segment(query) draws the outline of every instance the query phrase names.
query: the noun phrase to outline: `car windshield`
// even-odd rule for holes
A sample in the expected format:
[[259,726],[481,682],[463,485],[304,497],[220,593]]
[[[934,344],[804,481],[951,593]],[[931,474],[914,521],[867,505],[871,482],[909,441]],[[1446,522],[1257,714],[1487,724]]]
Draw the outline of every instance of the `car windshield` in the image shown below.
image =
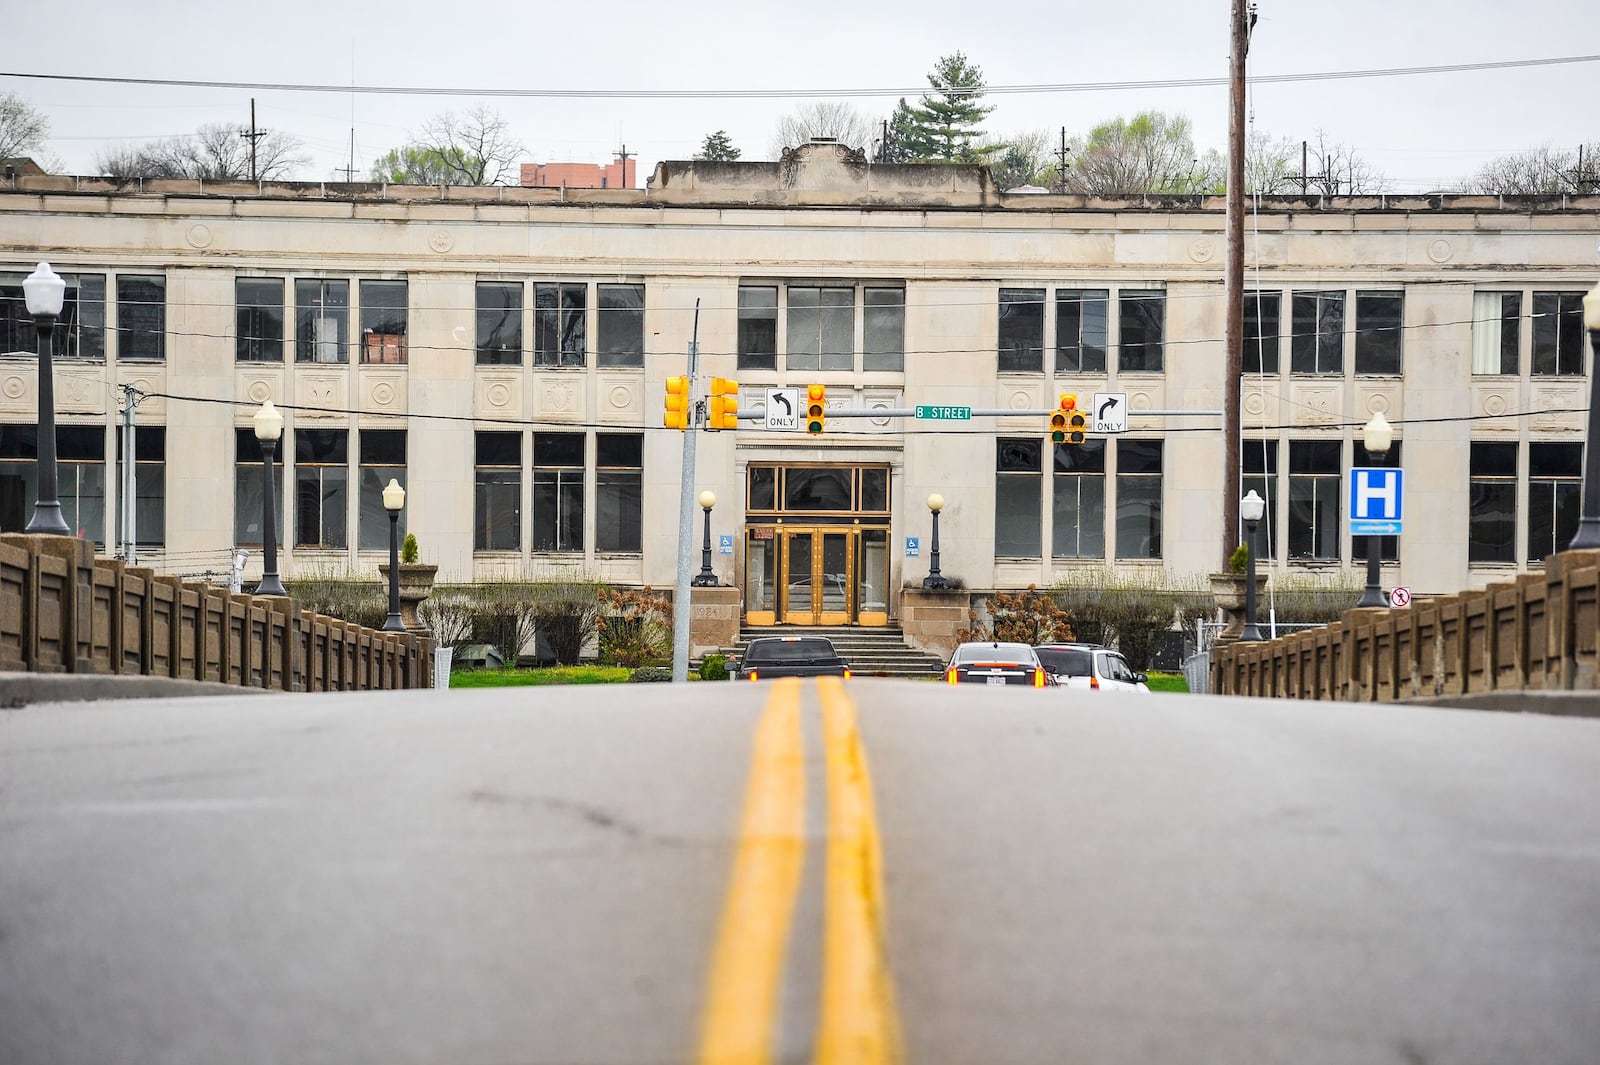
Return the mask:
[[1016,643],[991,643],[987,644],[967,644],[957,649],[955,662],[964,663],[986,661],[1026,663],[1033,663],[1036,657],[1033,650],[1029,645]]
[[1092,672],[1092,652],[1086,650],[1037,648],[1036,652],[1044,667],[1053,674],[1060,676],[1089,676]]
[[830,641],[822,638],[788,638],[753,642],[749,647],[744,660],[747,665],[831,661],[837,657],[836,652]]

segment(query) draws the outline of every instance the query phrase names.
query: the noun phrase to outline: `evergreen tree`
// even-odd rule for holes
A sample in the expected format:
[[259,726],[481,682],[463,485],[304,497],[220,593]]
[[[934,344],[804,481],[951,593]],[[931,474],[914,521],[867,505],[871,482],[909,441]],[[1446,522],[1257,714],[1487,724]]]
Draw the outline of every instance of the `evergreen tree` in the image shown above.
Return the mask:
[[962,52],[940,58],[928,78],[932,91],[923,95],[919,105],[912,109],[913,126],[909,145],[913,158],[930,161],[971,162],[978,161],[978,155],[972,148],[973,141],[982,136],[981,123],[995,106],[980,103],[985,87],[981,69],[967,60]]
[[740,157],[741,151],[733,145],[725,130],[719,130],[714,133],[707,135],[695,158],[711,161],[737,161]]
[[915,110],[901,97],[887,124],[887,133],[878,149],[876,161],[882,163],[904,163],[918,161],[912,143],[915,134],[916,122]]

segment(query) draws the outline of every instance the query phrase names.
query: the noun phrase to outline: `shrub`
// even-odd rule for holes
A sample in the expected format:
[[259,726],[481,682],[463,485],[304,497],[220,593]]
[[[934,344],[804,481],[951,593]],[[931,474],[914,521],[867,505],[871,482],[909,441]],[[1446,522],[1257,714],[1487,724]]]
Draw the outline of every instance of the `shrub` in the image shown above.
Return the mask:
[[1025,591],[1012,595],[1001,591],[986,599],[987,622],[981,621],[977,611],[968,609],[970,626],[958,630],[957,639],[962,642],[983,641],[1017,642],[1033,644],[1074,639],[1069,617],[1052,597],[1031,585]]
[[1266,596],[1259,605],[1263,623],[1269,611],[1277,622],[1288,624],[1323,624],[1339,620],[1345,610],[1352,609],[1365,584],[1357,574],[1340,572],[1327,577],[1292,572],[1275,574],[1268,586]]
[[1190,628],[1195,620],[1211,616],[1213,606],[1209,591],[1201,587],[1198,580],[1173,584],[1160,577],[1142,578],[1122,575],[1107,567],[1078,571],[1053,587],[1052,592],[1064,609],[1079,640],[1118,647],[1134,669],[1144,671],[1173,627]]
[[579,577],[532,582],[529,612],[536,632],[544,638],[558,663],[564,665],[577,664],[585,643],[595,634],[599,608],[599,596],[604,586],[597,581]]
[[649,683],[670,682],[672,678],[672,670],[657,666],[644,666],[633,670],[629,677],[629,683]]
[[727,667],[728,656],[721,654],[709,654],[702,660],[698,672],[701,679],[708,681],[719,681],[728,679],[729,673]]
[[285,588],[303,609],[372,628],[380,628],[387,616],[387,586],[381,582],[355,579],[347,573],[319,572],[312,570],[285,581]]
[[1228,561],[1228,570],[1234,574],[1245,574],[1248,568],[1249,556],[1249,549],[1247,545],[1241,543],[1233,551]]
[[402,542],[400,553],[400,561],[404,564],[416,564],[419,559],[418,541],[414,533],[407,533]]
[[672,641],[672,607],[670,599],[647,586],[641,589],[601,589],[598,594],[598,614],[595,624],[598,635],[600,661],[632,668],[652,663],[669,655]]

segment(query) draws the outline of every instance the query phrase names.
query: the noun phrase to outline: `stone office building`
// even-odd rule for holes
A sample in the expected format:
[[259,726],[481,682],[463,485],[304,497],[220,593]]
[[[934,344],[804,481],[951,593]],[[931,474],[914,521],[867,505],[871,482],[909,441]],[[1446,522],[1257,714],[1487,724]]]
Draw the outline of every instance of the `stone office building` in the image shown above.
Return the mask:
[[[748,620],[879,625],[898,616],[900,587],[926,575],[931,493],[941,493],[942,570],[974,589],[1043,586],[1107,567],[1169,582],[1191,581],[1224,559],[1222,419],[1140,413],[1221,410],[1224,386],[1223,201],[1112,202],[997,191],[976,166],[875,166],[835,145],[808,145],[776,163],[662,163],[645,189],[598,190],[167,182],[115,185],[95,178],[18,177],[0,192],[0,529],[20,529],[33,496],[38,372],[19,281],[44,259],[69,283],[56,360],[61,486],[69,522],[113,551],[120,541],[123,386],[137,390],[134,531],[141,563],[172,573],[224,568],[234,548],[261,544],[261,464],[250,418],[269,399],[288,417],[281,449],[283,574],[371,572],[388,545],[380,488],[393,476],[408,489],[404,520],[445,582],[578,572],[625,585],[673,583],[682,435],[662,427],[663,388],[698,335],[701,374],[737,379],[745,411],[761,406],[767,388],[823,383],[830,412],[937,405],[1026,410],[1054,407],[1060,394],[1127,393],[1128,431],[1057,447],[1039,414],[952,421],[830,417],[820,437],[753,424],[699,437],[696,490],[713,489],[717,574],[742,590]],[[1600,274],[1600,200],[1433,197],[1262,200],[1248,222],[1243,483],[1266,496],[1270,567],[1358,580],[1366,549],[1346,528],[1347,471],[1367,463],[1359,427],[1378,410],[1396,426],[1395,461],[1407,474],[1405,533],[1384,543],[1385,582],[1439,594],[1505,577],[1562,546],[1576,520],[1588,370],[1579,299]]]

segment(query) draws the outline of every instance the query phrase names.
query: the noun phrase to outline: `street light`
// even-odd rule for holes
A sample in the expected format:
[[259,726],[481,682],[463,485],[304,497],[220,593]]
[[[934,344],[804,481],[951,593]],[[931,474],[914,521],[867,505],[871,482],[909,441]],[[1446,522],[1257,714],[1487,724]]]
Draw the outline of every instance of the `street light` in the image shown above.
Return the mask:
[[1568,546],[1569,550],[1600,548],[1600,372],[1600,315],[1600,282],[1583,299],[1584,323],[1589,335],[1591,354],[1589,371],[1590,381],[1590,397],[1580,522],[1574,537]]
[[713,491],[705,490],[700,493],[698,501],[704,512],[704,537],[702,555],[702,563],[700,573],[693,577],[690,582],[692,587],[718,587],[718,579],[712,570],[711,559],[710,521],[712,509],[715,505],[717,497]]
[[263,459],[264,517],[263,541],[264,551],[264,572],[254,594],[265,596],[283,596],[288,594],[278,574],[273,464],[273,454],[282,433],[284,422],[283,416],[268,399],[253,417],[254,432],[261,446]]
[[407,632],[400,615],[399,582],[399,552],[398,519],[405,500],[405,491],[396,478],[392,478],[382,492],[382,502],[389,515],[390,527],[389,598],[389,611],[380,631]]
[[65,284],[46,262],[40,262],[23,283],[27,311],[33,318],[38,348],[38,466],[36,499],[33,513],[24,531],[30,534],[71,536],[72,532],[62,517],[58,486],[56,434],[53,392],[53,351],[54,327],[63,307]]
[[943,590],[951,587],[940,571],[939,514],[946,502],[940,493],[932,493],[927,498],[927,504],[932,516],[932,529],[930,551],[930,569],[922,584],[923,590]]
[[[1381,608],[1390,605],[1381,587],[1380,564],[1380,536],[1368,534],[1367,584],[1355,607],[1360,608],[1374,607]],[[1375,412],[1363,428],[1363,442],[1370,460],[1381,465],[1392,443],[1392,428],[1381,412]]]
[[1252,488],[1240,502],[1240,514],[1246,528],[1247,564],[1246,611],[1245,624],[1239,637],[1240,641],[1259,641],[1263,639],[1257,626],[1256,533],[1257,525],[1265,511],[1265,500]]

